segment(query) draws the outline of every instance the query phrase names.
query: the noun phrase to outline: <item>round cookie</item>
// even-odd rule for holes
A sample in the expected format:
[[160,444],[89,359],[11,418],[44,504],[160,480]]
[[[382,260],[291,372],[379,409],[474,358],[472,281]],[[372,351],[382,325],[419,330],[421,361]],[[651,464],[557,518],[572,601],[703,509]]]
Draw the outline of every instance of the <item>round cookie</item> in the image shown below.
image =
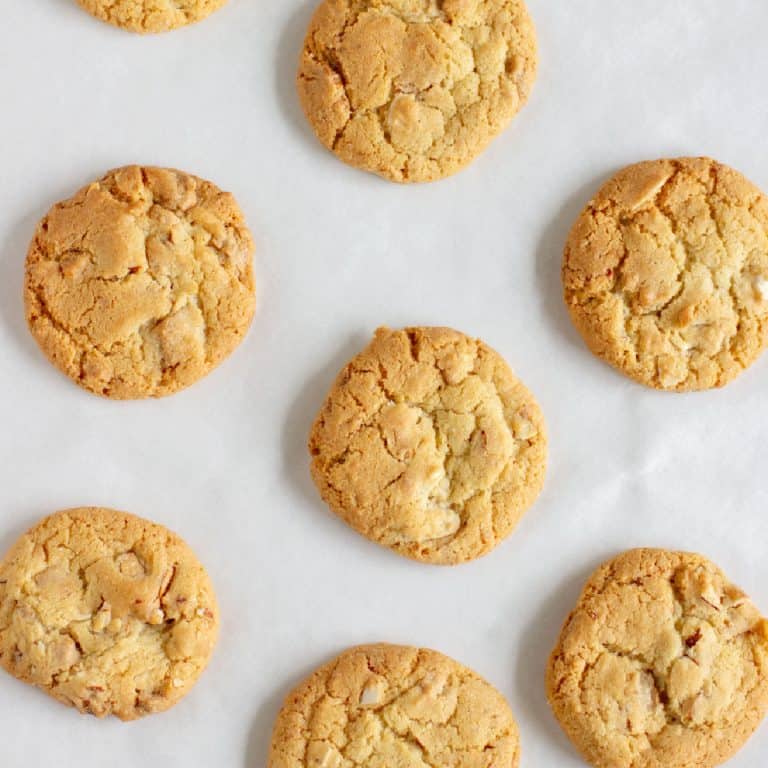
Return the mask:
[[699,390],[725,385],[753,363],[768,343],[768,198],[739,173],[706,157],[644,162],[625,169],[604,185],[575,223],[565,249],[563,272],[565,300],[572,318],[592,352],[637,381],[655,388],[678,391]]
[[22,537],[0,563],[0,665],[17,678],[38,687],[61,702],[99,717],[114,715],[125,721],[170,708],[187,694],[207,664],[217,639],[218,613],[214,592],[205,570],[184,542],[165,528],[129,514],[101,508],[81,508],[60,512],[43,520]]
[[541,410],[529,391],[517,380],[503,359],[484,343],[447,328],[409,328],[397,331],[379,328],[369,346],[346,366],[338,377],[312,428],[309,443],[312,476],[323,498],[332,510],[362,535],[405,556],[430,563],[455,564],[485,555],[509,534],[543,488],[546,462],[546,434]]
[[117,399],[157,397],[174,393],[206,375],[236,348],[246,333],[255,311],[255,291],[252,264],[253,242],[235,199],[211,183],[180,171],[132,166],[112,171],[66,201],[56,204],[39,224],[27,255],[24,293],[27,319],[31,332],[51,362],[79,385],[97,394]]
[[434,766],[470,766],[478,768],[517,768],[520,752],[517,725],[503,696],[487,682],[449,657],[430,650],[381,644],[353,648],[318,670],[289,695],[277,719],[273,734],[268,768],[363,768]]
[[588,762],[597,768],[713,768],[735,754],[761,722],[768,708],[768,624],[744,593],[729,582],[717,567],[699,555],[641,548],[623,554],[599,568],[590,579],[565,625],[549,663],[547,674],[548,699],[561,726]]
[[301,103],[308,119],[321,142],[349,164],[398,182],[426,182],[446,177],[467,165],[504,129],[527,100],[536,77],[537,51],[535,30],[523,0],[471,0],[324,0],[316,11],[306,36],[297,82]]
[[132,32],[145,33],[156,33],[169,31],[201,20],[225,5],[228,0],[78,0],[79,5],[99,19]]

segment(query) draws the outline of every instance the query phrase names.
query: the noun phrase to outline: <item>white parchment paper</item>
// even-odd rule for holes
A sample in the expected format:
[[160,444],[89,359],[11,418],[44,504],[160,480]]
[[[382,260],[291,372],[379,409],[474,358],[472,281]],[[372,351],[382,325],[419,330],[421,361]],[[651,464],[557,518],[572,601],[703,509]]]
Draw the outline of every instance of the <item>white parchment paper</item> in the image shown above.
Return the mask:
[[[520,723],[525,767],[582,765],[549,713],[543,690],[544,662],[587,574],[603,559],[633,545],[697,549],[714,560],[768,612],[767,357],[725,391],[674,396],[643,389],[591,357],[570,325],[560,297],[559,266],[563,242],[574,217],[603,180],[629,162],[668,155],[712,154],[768,189],[767,2],[751,0],[528,0],[539,30],[541,71],[530,105],[470,170],[430,186],[400,187],[348,168],[320,147],[305,124],[294,94],[295,63],[314,0],[236,0],[201,24],[163,36],[136,37],[95,21],[69,0],[0,0],[0,547],[3,551],[36,519],[59,508],[90,503],[125,509],[168,525],[189,541],[215,580],[223,616],[221,640],[211,666],[191,695],[170,712],[128,724],[83,717],[6,675],[0,675],[0,766],[264,767],[272,721],[286,692],[315,666],[352,643],[383,640],[435,647],[477,670],[505,692]],[[551,454],[546,491],[511,538],[486,559],[450,570],[414,564],[366,542],[325,511],[309,479],[304,439],[335,373],[380,324],[447,324],[482,338],[499,350],[536,394],[548,419]],[[35,224],[49,206],[112,167],[134,162],[175,166],[208,178],[237,194],[257,241],[258,313],[247,341],[219,370],[184,393],[156,402],[118,403],[101,400],[73,386],[46,362],[26,330],[21,299],[24,254]],[[768,730],[764,727],[731,765],[752,768],[768,761]]]

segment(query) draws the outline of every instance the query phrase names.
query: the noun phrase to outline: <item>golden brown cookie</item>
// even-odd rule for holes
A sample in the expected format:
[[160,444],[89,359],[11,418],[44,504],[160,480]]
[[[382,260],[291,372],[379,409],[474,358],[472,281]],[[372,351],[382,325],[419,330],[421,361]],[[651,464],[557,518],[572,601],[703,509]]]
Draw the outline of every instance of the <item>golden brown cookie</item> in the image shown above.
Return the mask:
[[175,170],[132,166],[118,169],[80,190],[72,199],[56,204],[39,224],[27,256],[25,284],[26,319],[34,337],[51,362],[79,385],[97,394],[117,399],[157,397],[174,393],[206,375],[237,347],[250,325],[255,310],[252,239],[235,199],[209,182]]
[[228,0],[78,0],[79,4],[97,18],[127,30],[142,33],[156,33],[169,31],[201,20],[223,6]]
[[349,164],[399,182],[420,182],[438,180],[465,167],[503,130],[528,99],[537,71],[537,54],[535,28],[523,0],[323,0],[311,22],[300,61],[298,88],[304,111],[320,141]]
[[473,672],[448,657],[430,650],[380,644],[353,648],[314,673],[288,696],[274,727],[268,768],[422,768],[430,766],[473,768],[517,768],[520,752],[517,726],[506,701],[500,693]]
[[699,555],[641,548],[623,554],[599,568],[590,579],[565,625],[549,663],[547,678],[548,698],[562,727],[588,762],[599,768],[713,768],[735,754],[761,722],[768,708],[768,624],[745,594],[731,583],[715,565]]
[[323,498],[340,517],[364,536],[401,554],[430,563],[455,564],[485,555],[509,534],[543,488],[546,460],[546,438],[543,416],[531,393],[517,380],[503,359],[484,343],[447,328],[409,328],[397,331],[379,328],[369,346],[346,366],[338,377],[312,428],[309,443],[312,476]]
[[218,612],[213,589],[205,570],[184,542],[165,528],[129,514],[101,508],[81,508],[60,512],[43,520],[22,537],[0,563],[0,665],[17,678],[38,687],[61,702],[99,717],[114,715],[126,721],[168,709],[187,694],[207,664],[216,643]]
[[768,198],[739,173],[706,157],[644,162],[625,169],[604,185],[575,223],[565,249],[563,275],[566,302],[574,322],[592,352],[637,381],[656,388],[680,391],[706,389],[725,385],[753,363],[768,343]]

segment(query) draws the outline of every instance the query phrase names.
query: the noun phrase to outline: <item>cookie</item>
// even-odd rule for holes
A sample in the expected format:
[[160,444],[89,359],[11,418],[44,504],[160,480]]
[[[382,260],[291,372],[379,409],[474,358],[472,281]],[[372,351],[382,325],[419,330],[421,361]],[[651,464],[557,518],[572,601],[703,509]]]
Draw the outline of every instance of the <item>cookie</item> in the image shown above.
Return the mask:
[[75,382],[94,393],[120,400],[170,395],[206,375],[236,348],[246,333],[255,311],[255,294],[252,264],[253,241],[235,199],[209,182],[175,170],[132,166],[115,170],[79,191],[72,199],[56,204],[39,224],[27,255],[24,295],[29,328],[48,359]]
[[592,575],[564,627],[547,669],[547,689],[551,706],[562,727],[587,761],[597,768],[713,768],[735,754],[761,722],[768,706],[768,624],[741,590],[731,584],[716,566],[697,554],[648,549],[629,551],[602,566]]
[[228,0],[78,0],[79,5],[99,19],[132,32],[145,33],[156,33],[169,31],[201,20],[225,5]]
[[321,142],[347,163],[397,182],[423,182],[441,179],[465,167],[504,129],[527,100],[537,73],[537,47],[534,27],[523,0],[441,0],[323,0],[310,25],[301,56],[297,84],[303,110]]
[[625,169],[604,185],[580,216],[570,234],[564,254],[563,277],[565,300],[572,318],[592,352],[632,378],[648,386],[673,391],[701,390],[726,385],[755,361],[768,343],[768,198],[739,173],[706,157],[644,162]]
[[218,612],[213,589],[204,568],[182,540],[161,526],[125,513],[99,508],[81,508],[60,512],[43,520],[22,537],[0,563],[0,665],[17,678],[38,687],[57,700],[98,717],[114,715],[125,721],[170,708],[187,694],[207,664],[217,639]]
[[542,413],[530,392],[517,380],[503,359],[484,343],[447,328],[408,328],[397,331],[379,328],[369,346],[345,367],[333,386],[313,426],[309,441],[312,476],[324,500],[338,515],[362,535],[405,556],[430,563],[455,564],[485,555],[509,534],[543,488],[546,460],[546,437]]
[[318,670],[288,696],[274,727],[268,768],[368,768],[434,766],[462,766],[468,768],[517,768],[520,752],[517,725],[503,696],[479,676],[450,658],[431,650],[380,644],[353,648]]

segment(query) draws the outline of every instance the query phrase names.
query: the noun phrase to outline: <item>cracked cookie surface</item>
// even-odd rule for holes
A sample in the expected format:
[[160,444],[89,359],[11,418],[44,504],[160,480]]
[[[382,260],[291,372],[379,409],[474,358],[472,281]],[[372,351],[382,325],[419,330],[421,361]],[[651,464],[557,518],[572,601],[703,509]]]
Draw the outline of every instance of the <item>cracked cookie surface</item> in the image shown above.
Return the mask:
[[63,703],[99,717],[114,715],[126,721],[168,709],[187,694],[205,667],[216,644],[218,613],[214,592],[206,572],[186,544],[174,534],[159,525],[122,512],[99,508],[80,508],[60,512],[46,518],[21,537],[0,564],[0,665],[14,676],[41,689]]
[[553,651],[547,673],[548,695],[553,711],[571,740],[593,766],[604,768],[712,768],[733,756],[755,730],[768,710],[768,624],[745,594],[729,582],[718,568],[700,555],[642,548],[625,553],[600,567],[590,578]]
[[547,448],[543,416],[533,396],[512,373],[504,360],[484,343],[447,328],[409,328],[397,331],[381,328],[365,351],[356,356],[340,373],[313,426],[309,441],[312,476],[323,498],[333,511],[364,536],[410,558],[438,564],[457,564],[486,554],[508,535],[543,488]]
[[444,178],[468,164],[503,130],[527,100],[537,73],[536,33],[523,0],[324,0],[315,14],[306,37],[297,80],[300,99],[308,119],[321,142],[349,164],[399,182],[422,182]]
[[77,0],[80,6],[99,19],[132,32],[145,33],[156,33],[169,31],[201,20],[226,4],[227,0]]
[[119,400],[170,395],[206,375],[236,348],[246,333],[256,308],[252,261],[253,241],[234,196],[197,177],[174,170],[131,166],[113,171],[52,208],[38,226],[27,256],[25,280],[26,315],[30,330],[49,360],[75,382],[95,393]]
[[431,650],[381,644],[352,648],[317,671],[289,695],[277,719],[271,745],[269,768],[353,768],[357,766],[371,768],[517,768],[520,754],[517,725],[503,696],[487,682],[454,660]]
[[572,318],[592,352],[637,381],[655,388],[682,391],[722,387],[755,362],[768,343],[768,198],[741,174],[706,157],[644,162],[625,169],[604,185],[574,225],[566,246],[563,267],[564,297]]

